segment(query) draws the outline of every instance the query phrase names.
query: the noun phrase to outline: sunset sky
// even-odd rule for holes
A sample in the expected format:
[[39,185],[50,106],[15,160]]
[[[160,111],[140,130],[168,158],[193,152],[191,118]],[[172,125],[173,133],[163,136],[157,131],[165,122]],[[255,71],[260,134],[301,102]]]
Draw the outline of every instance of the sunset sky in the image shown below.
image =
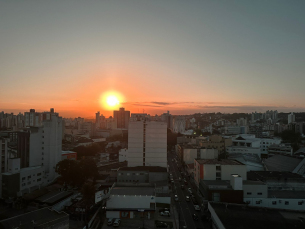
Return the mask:
[[111,92],[119,97],[120,105],[133,112],[145,112],[153,115],[163,113],[168,110],[173,114],[189,114],[197,112],[248,112],[275,109],[279,111],[305,111],[305,1],[282,1],[278,0],[259,1],[151,0],[94,1],[58,0],[45,1],[33,0],[20,1],[14,0],[2,0],[0,4],[0,111],[18,113],[34,108],[38,111],[48,110],[52,107],[64,117],[92,117],[98,111],[107,116],[113,113],[103,105],[103,95]]

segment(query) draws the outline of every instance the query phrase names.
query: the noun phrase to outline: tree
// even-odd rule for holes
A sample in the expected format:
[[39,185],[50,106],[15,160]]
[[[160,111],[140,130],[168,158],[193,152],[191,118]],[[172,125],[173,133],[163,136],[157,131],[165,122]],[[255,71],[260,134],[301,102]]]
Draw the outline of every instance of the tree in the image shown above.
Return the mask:
[[56,166],[56,170],[55,170],[58,174],[62,176],[63,179],[66,184],[70,184],[73,183],[74,171],[75,171],[77,166],[77,162],[74,160],[65,159],[65,160],[60,161]]
[[81,191],[82,194],[84,199],[89,200],[93,198],[94,198],[95,194],[95,189],[94,185],[86,183],[84,184],[83,185]]

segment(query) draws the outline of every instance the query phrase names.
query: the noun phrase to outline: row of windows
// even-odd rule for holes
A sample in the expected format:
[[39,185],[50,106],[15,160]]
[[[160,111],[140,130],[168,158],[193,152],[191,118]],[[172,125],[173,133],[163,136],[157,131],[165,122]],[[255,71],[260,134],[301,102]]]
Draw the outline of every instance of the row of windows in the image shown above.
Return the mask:
[[[298,205],[303,205],[304,202],[302,201],[298,201]],[[262,203],[262,201],[260,200],[255,202],[257,203],[256,204],[258,205]],[[277,205],[277,201],[272,201],[272,205]],[[284,203],[285,205],[289,205],[289,201],[285,201]],[[246,201],[247,204],[250,204],[250,201]]]
[[[247,195],[252,195],[252,192],[247,192]],[[262,193],[260,192],[258,192],[257,195],[262,195]]]

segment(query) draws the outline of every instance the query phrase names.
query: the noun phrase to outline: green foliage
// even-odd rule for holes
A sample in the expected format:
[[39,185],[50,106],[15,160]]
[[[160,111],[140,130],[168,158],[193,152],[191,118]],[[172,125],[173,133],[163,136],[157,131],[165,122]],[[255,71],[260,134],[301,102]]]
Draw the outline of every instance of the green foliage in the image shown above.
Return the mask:
[[281,133],[278,135],[282,138],[283,142],[290,143],[293,148],[293,150],[294,152],[298,150],[300,148],[300,144],[302,140],[300,133],[295,133],[294,131],[290,130],[286,130]]
[[83,185],[81,191],[82,194],[84,199],[85,199],[89,200],[94,198],[95,194],[95,189],[94,185],[86,183],[84,184]]
[[79,146],[73,149],[72,151],[77,152],[77,158],[80,159],[84,157],[85,156],[94,156],[98,153],[100,152],[104,152],[105,151],[105,147],[107,143],[105,142],[101,142],[97,143],[93,143],[92,145],[88,146]]
[[69,185],[81,187],[82,186],[84,182],[91,178],[95,180],[98,174],[98,170],[95,162],[91,159],[84,159],[80,161],[70,160],[66,159],[64,160],[59,162],[56,166],[56,172],[60,175],[61,175],[65,183]]

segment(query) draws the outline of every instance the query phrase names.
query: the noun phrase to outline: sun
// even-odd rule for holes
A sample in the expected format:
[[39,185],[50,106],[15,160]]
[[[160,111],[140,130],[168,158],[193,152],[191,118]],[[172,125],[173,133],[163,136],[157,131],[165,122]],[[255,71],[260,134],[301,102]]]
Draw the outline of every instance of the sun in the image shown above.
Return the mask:
[[113,95],[109,95],[111,96],[108,96],[106,100],[107,104],[111,107],[113,107],[120,104],[120,103],[117,97]]

